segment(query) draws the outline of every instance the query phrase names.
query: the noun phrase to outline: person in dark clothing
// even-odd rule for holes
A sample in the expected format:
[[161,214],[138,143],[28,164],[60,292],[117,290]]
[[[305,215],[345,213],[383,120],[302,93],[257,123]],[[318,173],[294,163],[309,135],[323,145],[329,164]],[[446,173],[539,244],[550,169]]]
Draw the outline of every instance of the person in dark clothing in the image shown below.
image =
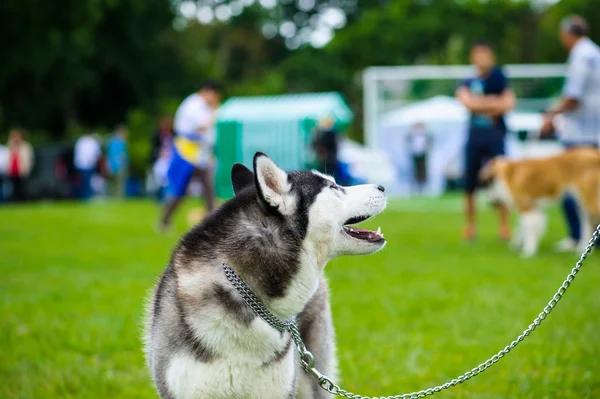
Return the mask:
[[156,196],[157,200],[162,201],[164,198],[167,185],[167,171],[170,160],[174,133],[173,122],[173,117],[167,116],[162,118],[156,131],[152,137],[151,146],[150,165],[154,179],[155,179],[157,186]]
[[151,144],[151,148],[150,163],[152,167],[159,158],[164,149],[167,149],[171,147],[174,134],[173,122],[173,118],[169,116],[165,116],[160,120],[158,128],[155,132],[152,137]]
[[[458,87],[456,91],[456,97],[471,113],[466,147],[465,172],[466,225],[464,235],[466,239],[470,240],[476,237],[476,214],[474,193],[477,187],[479,170],[485,162],[496,156],[505,154],[505,144],[506,126],[504,118],[504,114],[515,106],[514,92],[510,89],[508,80],[501,69],[495,63],[495,55],[491,46],[483,41],[474,45],[471,49],[470,56],[471,62],[476,68],[478,73],[476,77],[464,80]],[[500,220],[500,238],[505,239],[510,238],[510,232],[507,208],[503,205],[498,205]]]
[[313,147],[315,151],[318,165],[317,167],[320,172],[336,177],[336,173],[338,156],[338,135],[334,127],[334,120],[330,116],[321,121],[319,128]]
[[409,131],[407,135],[408,146],[413,163],[414,178],[415,188],[417,193],[423,193],[427,182],[427,156],[432,143],[432,136],[428,131],[424,123],[420,122],[414,124]]

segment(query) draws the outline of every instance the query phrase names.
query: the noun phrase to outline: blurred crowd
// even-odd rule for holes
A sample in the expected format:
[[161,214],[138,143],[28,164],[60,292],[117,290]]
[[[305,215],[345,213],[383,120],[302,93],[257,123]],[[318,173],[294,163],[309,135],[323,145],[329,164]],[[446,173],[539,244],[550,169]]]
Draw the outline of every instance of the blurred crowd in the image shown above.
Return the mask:
[[[76,139],[74,145],[43,146],[35,150],[28,140],[24,129],[16,128],[11,130],[6,146],[0,144],[0,202],[21,202],[43,198],[77,198],[83,200],[89,200],[95,197],[123,198],[132,194],[131,180],[129,174],[129,155],[127,141],[128,131],[126,125],[118,125],[106,139],[91,131],[86,132]],[[167,117],[159,126],[152,138],[153,153],[150,161],[152,165],[162,162],[168,157],[168,146],[173,132]]]
[[[169,230],[173,216],[183,199],[191,192],[202,195],[205,204],[197,218],[216,208],[216,201],[214,177],[216,164],[214,148],[216,141],[216,115],[221,103],[223,88],[219,82],[208,80],[182,101],[174,115],[162,117],[153,133],[148,135],[150,148],[146,170],[145,189],[139,188],[139,181],[130,175],[130,156],[127,142],[128,128],[124,125],[116,125],[109,137],[103,137],[91,131],[87,131],[79,137],[72,146],[44,155],[45,149],[40,149],[38,156],[20,128],[12,130],[7,146],[0,147],[0,199],[5,202],[20,202],[45,197],[77,198],[83,201],[102,198],[118,199],[139,195],[142,191],[155,197],[162,205],[156,230],[163,232]],[[314,139],[315,168],[335,176],[342,182],[347,180],[345,171],[338,167],[338,134],[333,116],[325,115],[318,123],[313,133]],[[54,195],[44,195],[43,187],[47,187]],[[61,185],[65,188],[60,195],[56,195]],[[42,191],[36,193],[35,187],[42,187]]]

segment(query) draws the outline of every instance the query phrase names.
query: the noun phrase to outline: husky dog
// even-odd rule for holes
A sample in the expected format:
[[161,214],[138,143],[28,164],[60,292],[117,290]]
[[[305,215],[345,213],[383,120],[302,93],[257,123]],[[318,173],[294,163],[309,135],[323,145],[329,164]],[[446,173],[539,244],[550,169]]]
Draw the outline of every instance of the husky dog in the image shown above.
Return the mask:
[[303,371],[292,338],[288,332],[279,332],[253,313],[227,279],[222,266],[226,264],[234,270],[268,309],[282,321],[296,318],[303,341],[315,357],[315,367],[332,378],[336,377],[334,334],[323,269],[329,260],[341,255],[371,254],[383,248],[386,242],[380,230],[376,232],[349,227],[381,212],[387,206],[384,188],[377,185],[341,187],[331,177],[310,171],[286,173],[264,154],[256,153],[253,163],[254,173],[240,163],[233,166],[232,179],[235,196],[183,236],[157,286],[149,307],[145,337],[147,364],[162,399],[195,399],[246,398],[267,399],[331,397]]

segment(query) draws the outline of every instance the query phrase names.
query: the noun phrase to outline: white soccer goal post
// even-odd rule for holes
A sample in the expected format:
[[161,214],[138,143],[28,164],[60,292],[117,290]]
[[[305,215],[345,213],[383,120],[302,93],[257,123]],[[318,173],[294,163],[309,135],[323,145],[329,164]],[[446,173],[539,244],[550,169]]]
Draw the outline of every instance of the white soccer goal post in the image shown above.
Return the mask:
[[[436,95],[452,95],[458,82],[475,74],[473,67],[468,65],[448,66],[427,66],[368,67],[363,73],[364,129],[365,144],[369,147],[374,148],[378,147],[377,140],[378,121],[387,112],[412,102],[425,99],[423,96],[409,96],[412,87],[420,82],[431,81],[442,83],[429,92],[429,97]],[[542,111],[548,104],[552,97],[531,94],[532,83],[548,80],[557,80],[561,86],[566,68],[565,64],[511,64],[504,66],[504,70],[507,74],[517,94],[517,109],[532,111]]]
[[[455,89],[461,80],[476,75],[473,67],[468,65],[450,66],[430,66],[369,67],[363,72],[364,118],[364,137],[366,146],[370,149],[388,153],[395,167],[399,181],[395,188],[396,193],[410,193],[409,183],[411,167],[402,138],[412,123],[422,122],[430,126],[437,138],[428,168],[431,179],[427,192],[434,194],[444,191],[449,165],[460,161],[462,145],[465,141],[467,112],[454,98]],[[562,64],[518,64],[502,66],[517,97],[517,108],[506,117],[512,143],[518,141],[516,136],[535,138],[541,124],[541,114],[558,96],[562,88],[566,66]]]

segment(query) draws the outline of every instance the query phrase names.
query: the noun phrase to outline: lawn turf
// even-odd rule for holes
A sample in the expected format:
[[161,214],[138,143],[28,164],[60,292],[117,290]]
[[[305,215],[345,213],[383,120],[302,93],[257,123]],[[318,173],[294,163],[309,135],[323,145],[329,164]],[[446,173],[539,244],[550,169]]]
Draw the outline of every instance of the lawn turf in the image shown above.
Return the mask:
[[[577,259],[576,254],[553,254],[551,245],[564,234],[564,225],[557,211],[552,209],[548,232],[536,259],[522,260],[497,239],[495,217],[489,209],[482,212],[478,241],[469,244],[461,241],[462,214],[459,198],[392,200],[386,213],[367,223],[371,227],[381,226],[389,245],[375,256],[335,259],[328,266],[343,388],[363,395],[380,396],[409,392],[440,384],[478,365],[513,340],[527,326],[549,300]],[[80,204],[68,203],[0,207],[0,323],[0,398],[40,399],[57,398],[156,398],[144,365],[140,341],[141,320],[146,294],[165,265],[177,236],[163,237],[153,232],[157,206],[149,201]],[[441,398],[505,399],[510,398],[600,398],[600,260],[597,253],[591,257],[561,303],[544,324],[523,343],[489,371],[464,384],[437,395]],[[185,210],[178,214],[178,232],[185,230]]]

